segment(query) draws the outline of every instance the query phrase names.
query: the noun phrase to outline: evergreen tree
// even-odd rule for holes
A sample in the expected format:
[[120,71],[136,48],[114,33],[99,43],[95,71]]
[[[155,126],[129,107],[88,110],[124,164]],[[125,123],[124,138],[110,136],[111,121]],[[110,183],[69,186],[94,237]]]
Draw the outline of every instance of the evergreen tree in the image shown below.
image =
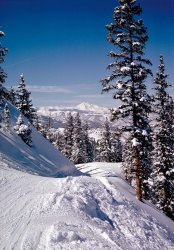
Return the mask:
[[64,148],[62,152],[68,159],[70,159],[72,154],[73,138],[73,128],[74,130],[73,118],[72,114],[69,112],[66,118],[64,133]]
[[17,120],[16,125],[15,127],[14,125],[14,128],[16,132],[27,145],[31,147],[32,146],[32,142],[31,133],[32,131],[30,123],[27,124],[29,125],[25,125],[23,119],[22,120],[22,115],[20,115]]
[[115,133],[111,133],[111,158],[112,156],[111,161],[114,162],[122,162],[122,144],[120,140],[119,135],[118,133],[114,132]]
[[98,140],[94,143],[94,161],[99,162],[101,162],[100,153],[101,152],[100,145],[100,139]]
[[112,158],[111,145],[111,137],[110,128],[107,118],[104,124],[104,130],[102,136],[102,137],[99,143],[100,145],[100,161],[105,162],[112,162]]
[[9,127],[10,123],[9,125],[10,119],[10,112],[8,106],[8,105],[6,102],[3,112],[3,120],[4,128],[8,130],[9,130]]
[[53,144],[57,147],[56,148],[60,149],[58,150],[62,152],[64,148],[65,144],[64,146],[64,139],[63,134],[62,134],[58,131],[55,135],[55,139]]
[[[147,30],[144,26],[143,21],[138,18],[142,11],[140,5],[136,3],[136,0],[119,0],[119,6],[115,8],[113,16],[114,22],[106,26],[109,32],[108,37],[109,42],[113,43],[117,48],[117,52],[111,51],[108,55],[113,58],[113,62],[108,65],[108,68],[112,70],[112,74],[106,78],[102,80],[103,92],[113,90],[115,90],[113,98],[121,100],[122,104],[118,109],[112,109],[112,120],[116,119],[128,117],[131,119],[131,123],[129,127],[125,126],[122,131],[130,131],[131,135],[133,139],[132,143],[136,176],[136,194],[138,199],[142,200],[142,181],[143,181],[141,157],[144,146],[143,143],[145,138],[149,131],[149,124],[147,116],[150,111],[150,97],[147,95],[145,81],[148,75],[152,74],[148,66],[152,63],[143,57],[145,45],[148,39]],[[144,168],[143,171],[147,171]]]
[[87,156],[86,155],[86,150],[84,142],[83,131],[80,116],[78,112],[74,118],[73,135],[73,145],[71,155],[71,160],[74,164],[78,164],[85,163],[86,161]]
[[[1,66],[0,69],[0,104],[2,101],[3,92],[4,92],[2,84],[5,82],[5,77],[6,79],[7,75],[2,68]],[[0,63],[3,63],[4,61],[4,57],[6,54],[8,50],[8,49],[4,47],[0,44]],[[1,38],[5,35],[4,32],[0,31],[0,38]]]
[[34,108],[33,107],[31,99],[30,101],[30,96],[31,92],[29,92],[26,88],[25,79],[24,81],[24,77],[23,73],[20,77],[20,81],[18,86],[17,95],[17,106],[18,108],[24,116],[26,116],[32,124],[33,124],[36,119],[36,113]]
[[83,138],[85,147],[86,155],[86,162],[92,162],[94,158],[94,147],[93,143],[94,143],[89,137],[89,127],[87,122],[84,126],[83,131]]
[[53,144],[54,140],[55,140],[55,136],[52,128],[50,128],[47,130],[46,137],[49,141],[49,142]]
[[169,85],[167,81],[167,77],[168,77],[165,73],[165,67],[164,63],[163,56],[160,56],[160,61],[159,70],[156,75],[154,82],[155,83],[154,110],[157,116],[156,119],[154,135],[154,140],[153,163],[153,170],[151,176],[151,182],[150,182],[153,194],[154,199],[153,200],[157,207],[162,210],[165,214],[174,219],[174,131],[172,125],[171,113],[172,107],[172,102],[167,92]]

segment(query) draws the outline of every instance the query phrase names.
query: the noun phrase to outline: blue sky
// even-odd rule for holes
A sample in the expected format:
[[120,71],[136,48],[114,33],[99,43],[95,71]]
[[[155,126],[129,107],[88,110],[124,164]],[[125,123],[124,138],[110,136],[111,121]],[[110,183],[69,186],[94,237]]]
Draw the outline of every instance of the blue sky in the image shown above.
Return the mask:
[[[119,3],[115,0],[70,0],[1,0],[0,6],[1,10],[0,24],[6,35],[0,42],[9,49],[8,54],[5,59],[3,66],[8,75],[6,83],[6,87],[18,85],[20,73],[24,73],[26,84],[32,93],[32,98],[34,105],[38,106],[55,105],[74,105],[83,101],[104,106],[114,107],[116,103],[112,98],[112,93],[101,95],[101,86],[99,81],[111,72],[105,69],[111,61],[107,54],[111,50],[115,49],[113,45],[108,43],[106,39],[107,31],[104,26],[112,21],[112,16],[114,8]],[[159,55],[164,54],[167,71],[169,75],[169,81],[174,83],[174,0],[141,0],[140,3],[143,9],[142,19],[148,28],[149,38],[146,48],[146,56],[151,59],[153,65],[152,69],[156,73],[159,62]],[[148,87],[150,89],[152,85],[152,79],[149,78]],[[172,89],[170,93],[174,93]]]

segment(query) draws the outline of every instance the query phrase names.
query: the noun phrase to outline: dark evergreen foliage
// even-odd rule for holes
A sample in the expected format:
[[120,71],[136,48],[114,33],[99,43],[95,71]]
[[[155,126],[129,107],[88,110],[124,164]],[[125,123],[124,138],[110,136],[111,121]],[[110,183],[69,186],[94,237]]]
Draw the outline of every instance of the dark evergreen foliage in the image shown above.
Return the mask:
[[78,164],[85,163],[87,157],[86,152],[87,154],[84,140],[84,136],[81,121],[79,113],[77,113],[73,120],[74,121],[73,126],[73,143],[71,155],[71,160],[74,164]]
[[86,158],[85,162],[92,162],[94,158],[94,141],[90,138],[89,137],[89,128],[88,123],[86,123],[83,128],[83,136],[85,151]]
[[35,109],[33,107],[32,100],[31,102],[30,96],[31,92],[29,92],[26,88],[25,79],[24,81],[24,77],[23,73],[20,77],[20,81],[18,86],[17,95],[17,100],[16,104],[18,108],[24,116],[26,116],[33,125],[35,124],[37,119]]
[[122,144],[120,138],[120,134],[117,132],[111,132],[111,161],[114,162],[122,162]]
[[160,56],[160,61],[159,70],[156,75],[154,82],[155,83],[154,110],[156,114],[156,119],[154,135],[153,165],[150,184],[152,189],[153,195],[153,202],[162,210],[170,217],[174,219],[174,136],[172,111],[173,107],[173,101],[167,92],[170,85],[167,80],[167,76],[165,73],[165,68],[163,56]]
[[64,132],[64,145],[65,145],[63,150],[62,151],[63,154],[69,159],[70,159],[72,154],[73,138],[73,129],[74,131],[73,117],[71,113],[69,112],[66,118],[66,120]]
[[64,148],[64,138],[63,133],[62,135],[59,131],[55,133],[57,134],[54,135],[54,140],[53,144],[54,144],[56,148],[60,149],[58,150],[62,152]]
[[100,157],[100,161],[105,162],[112,162],[112,158],[111,145],[111,135],[110,128],[107,118],[104,124],[104,131],[103,131],[101,140],[99,142]]

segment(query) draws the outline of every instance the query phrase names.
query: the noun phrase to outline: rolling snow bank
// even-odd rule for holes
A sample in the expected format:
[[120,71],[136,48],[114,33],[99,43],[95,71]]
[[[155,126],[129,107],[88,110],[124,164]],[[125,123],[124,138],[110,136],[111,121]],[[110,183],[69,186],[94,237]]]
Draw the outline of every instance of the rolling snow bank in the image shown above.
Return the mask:
[[[77,171],[74,165],[65,157],[47,140],[32,126],[32,147],[30,147],[24,143],[20,137],[16,133],[13,128],[16,124],[16,121],[20,113],[14,106],[8,103],[8,105],[10,112],[10,131],[6,131],[5,129],[0,129],[0,148],[1,158],[7,159],[13,162],[14,168],[34,174],[45,176],[51,176],[58,177],[70,175],[77,174]],[[29,121],[23,117],[26,125]]]
[[0,163],[1,174],[0,181],[0,191],[1,195],[0,204],[0,249],[7,250],[57,250],[61,249],[66,250],[141,250],[170,250],[174,249],[174,224],[171,220],[155,209],[136,200],[134,191],[122,178],[119,164],[96,163],[79,165],[78,168],[82,171],[91,175],[91,177],[84,176],[60,178],[55,178],[36,176],[13,169],[13,162],[6,161]]

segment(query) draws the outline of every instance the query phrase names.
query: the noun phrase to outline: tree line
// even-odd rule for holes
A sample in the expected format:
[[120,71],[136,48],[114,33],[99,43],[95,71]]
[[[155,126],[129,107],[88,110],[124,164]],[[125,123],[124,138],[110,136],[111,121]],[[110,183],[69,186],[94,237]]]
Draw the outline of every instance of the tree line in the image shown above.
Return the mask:
[[100,139],[95,139],[89,136],[90,128],[88,123],[83,124],[81,120],[80,114],[78,112],[73,115],[70,111],[66,117],[65,123],[64,124],[64,128],[61,132],[54,129],[50,127],[50,122],[46,122],[40,121],[38,125],[38,129],[43,135],[47,139],[56,147],[71,161],[75,164],[79,164],[96,161],[101,162],[122,162],[122,144],[120,138],[120,136],[118,132],[111,131],[109,123],[107,119],[104,123]]

